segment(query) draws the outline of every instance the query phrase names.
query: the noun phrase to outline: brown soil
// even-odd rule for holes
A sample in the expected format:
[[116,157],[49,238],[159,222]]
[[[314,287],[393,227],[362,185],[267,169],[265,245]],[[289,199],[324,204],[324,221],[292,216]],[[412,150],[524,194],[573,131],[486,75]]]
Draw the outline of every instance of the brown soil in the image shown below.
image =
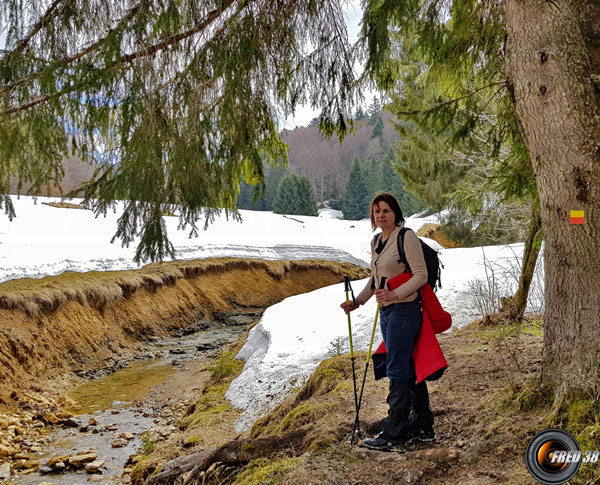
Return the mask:
[[130,356],[141,350],[141,342],[147,336],[166,336],[168,332],[183,328],[192,328],[200,322],[211,321],[214,312],[226,312],[238,309],[267,307],[289,296],[342,281],[345,273],[354,279],[366,276],[366,271],[353,265],[322,261],[266,261],[225,258],[219,259],[151,264],[139,270],[109,272],[67,273],[54,277],[10,281],[0,284],[0,380],[3,384],[0,394],[0,410],[27,409],[44,404],[49,396],[65,388],[74,371],[102,368],[106,358]]
[[[201,359],[186,361],[168,381],[152,390],[148,403],[161,408],[170,404],[178,421],[179,430],[157,444],[155,452],[142,458],[132,475],[133,483],[142,483],[144,478],[167,469],[166,463],[178,457],[216,456],[208,472],[197,470],[195,483],[356,484],[414,483],[439,485],[500,483],[512,485],[538,483],[529,475],[522,458],[528,442],[540,430],[557,425],[557,413],[547,392],[540,385],[542,326],[538,318],[519,325],[485,326],[475,325],[438,337],[450,366],[442,378],[428,385],[438,441],[432,444],[411,445],[402,453],[373,452],[347,443],[355,415],[351,366],[349,356],[338,356],[324,361],[306,384],[244,434],[235,433],[232,425],[239,414],[224,398],[224,391],[241,370],[241,363],[223,358],[221,365]],[[73,369],[98,367],[104,357],[136,352],[144,335],[160,335],[211,317],[214,312],[271,305],[285,296],[340,281],[344,273],[361,278],[362,269],[322,262],[266,262],[228,260],[151,265],[136,272],[69,274],[59,277],[0,284],[0,370],[5,387],[4,401],[13,409],[46,396],[48,391],[65,389]],[[370,435],[377,432],[380,419],[386,415],[387,380],[374,381],[369,370],[361,413],[362,428]],[[584,464],[571,484],[598,483],[598,467]],[[357,374],[361,379],[366,354],[357,354]],[[585,449],[600,449],[600,440],[595,437]],[[226,355],[234,356],[243,343],[241,338]],[[280,438],[294,435],[294,448]],[[249,456],[262,456],[269,456],[248,462]],[[255,449],[265,439],[265,450]]]

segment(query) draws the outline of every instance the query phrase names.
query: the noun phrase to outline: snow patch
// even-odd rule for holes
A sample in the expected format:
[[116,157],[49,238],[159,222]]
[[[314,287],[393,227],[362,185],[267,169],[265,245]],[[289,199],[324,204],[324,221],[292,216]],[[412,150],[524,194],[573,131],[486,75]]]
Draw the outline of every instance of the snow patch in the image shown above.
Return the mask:
[[[255,421],[279,404],[296,388],[302,386],[323,360],[332,354],[337,338],[345,353],[349,351],[347,317],[339,306],[345,299],[344,284],[336,284],[311,292],[294,296],[268,308],[260,321],[252,330],[237,357],[246,361],[241,375],[232,382],[226,394],[233,406],[244,411],[235,424],[236,431],[248,430]],[[369,344],[376,307],[375,299],[371,299],[368,304],[351,313],[354,350],[366,350]],[[366,285],[369,279],[353,282],[356,293]],[[382,341],[377,327],[375,341]]]

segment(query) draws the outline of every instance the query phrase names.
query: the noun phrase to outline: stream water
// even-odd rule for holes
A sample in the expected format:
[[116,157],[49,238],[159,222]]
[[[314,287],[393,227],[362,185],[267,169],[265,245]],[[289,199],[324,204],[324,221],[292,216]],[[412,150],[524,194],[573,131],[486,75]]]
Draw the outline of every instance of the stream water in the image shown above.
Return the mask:
[[[30,455],[32,459],[44,465],[51,458],[76,455],[80,452],[91,451],[98,455],[97,459],[105,462],[100,473],[89,474],[84,471],[44,474],[37,472],[27,475],[14,476],[11,483],[22,485],[52,484],[57,485],[76,485],[90,483],[128,483],[129,476],[122,476],[126,461],[142,446],[141,434],[149,429],[163,427],[165,434],[174,423],[157,414],[147,402],[150,390],[176,373],[180,365],[187,360],[215,356],[224,345],[237,339],[246,329],[246,325],[234,327],[230,326],[211,327],[205,330],[176,339],[168,339],[152,343],[148,348],[154,357],[143,361],[132,361],[128,366],[100,379],[84,383],[67,394],[78,403],[69,410],[73,415],[78,427],[58,429],[45,438],[42,451]],[[120,439],[120,447],[112,446]],[[125,433],[129,436],[119,439]]]

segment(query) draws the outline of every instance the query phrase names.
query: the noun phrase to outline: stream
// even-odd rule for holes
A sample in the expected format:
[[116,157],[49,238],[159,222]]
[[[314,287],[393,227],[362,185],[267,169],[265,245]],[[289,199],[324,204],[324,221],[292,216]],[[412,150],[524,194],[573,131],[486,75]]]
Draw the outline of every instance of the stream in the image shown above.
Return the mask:
[[[123,474],[127,462],[144,444],[140,435],[149,429],[163,437],[168,436],[175,428],[176,421],[172,407],[184,410],[187,404],[183,397],[198,388],[190,389],[176,381],[177,392],[167,391],[166,396],[154,398],[155,391],[170,378],[174,379],[181,373],[197,373],[192,369],[200,367],[218,355],[221,348],[237,339],[247,328],[246,322],[237,322],[236,326],[220,324],[212,325],[207,329],[183,337],[160,340],[147,345],[146,355],[154,356],[145,360],[134,360],[125,367],[105,377],[85,383],[71,390],[67,395],[77,403],[66,410],[73,414],[71,427],[57,428],[39,442],[42,451],[29,453],[30,459],[44,465],[34,473],[14,475],[9,483],[24,485],[76,485],[90,483],[120,484],[129,482],[129,476]],[[88,456],[86,463],[94,462],[94,466],[100,465],[97,471],[86,472],[82,467],[76,471],[68,469],[69,458],[86,452],[92,452],[96,457]],[[66,471],[57,473],[56,464],[52,468],[47,466],[54,458],[68,465]]]

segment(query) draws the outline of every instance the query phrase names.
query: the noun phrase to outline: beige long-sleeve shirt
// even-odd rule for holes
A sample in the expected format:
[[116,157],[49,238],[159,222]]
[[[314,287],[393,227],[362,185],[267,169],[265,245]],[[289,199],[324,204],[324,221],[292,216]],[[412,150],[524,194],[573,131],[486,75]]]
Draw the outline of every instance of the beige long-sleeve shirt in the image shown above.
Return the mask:
[[[373,283],[375,288],[379,288],[380,278],[384,277],[391,278],[407,271],[406,264],[398,263],[399,257],[397,239],[401,226],[397,226],[389,237],[381,254],[377,254],[375,250],[381,235],[376,235],[371,242],[372,257],[370,267],[371,267],[372,277],[356,299],[359,304],[363,304],[374,294]],[[392,291],[396,297],[393,301],[383,304],[384,306],[395,303],[414,301],[418,295],[417,290],[427,282],[427,269],[420,241],[414,231],[408,229],[404,235],[404,249],[413,277],[408,281]]]

